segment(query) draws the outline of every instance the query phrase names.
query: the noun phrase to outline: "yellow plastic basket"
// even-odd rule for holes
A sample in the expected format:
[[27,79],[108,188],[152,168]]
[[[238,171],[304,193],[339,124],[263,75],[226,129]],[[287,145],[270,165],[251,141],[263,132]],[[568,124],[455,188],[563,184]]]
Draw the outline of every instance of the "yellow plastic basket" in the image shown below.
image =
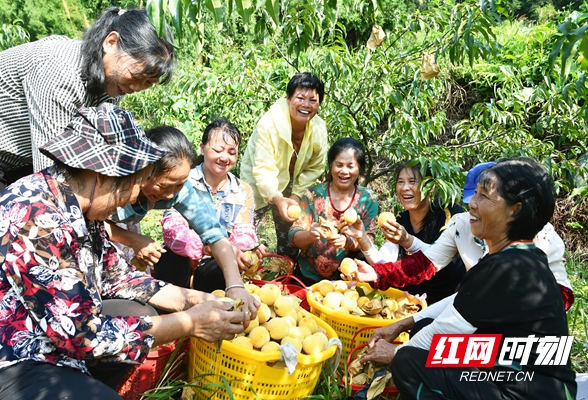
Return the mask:
[[[313,290],[317,287],[318,283],[311,286],[311,290],[307,290],[307,300],[310,306],[310,312],[328,324],[338,335],[342,343],[342,353],[339,365],[344,370],[347,357],[351,350],[351,342],[358,330],[365,327],[380,327],[389,325],[399,320],[393,319],[377,319],[357,316],[336,311],[318,302],[313,295]],[[374,332],[369,330],[364,330],[355,337],[355,347],[368,342]],[[402,290],[391,288],[384,291],[377,291],[386,295],[387,297],[396,299],[408,297]],[[409,337],[408,333],[403,333],[395,340],[403,342],[408,341]],[[360,281],[357,286],[373,290],[369,284]],[[424,300],[419,303],[423,309],[427,307],[426,303]]]
[[[314,355],[298,354],[298,364],[294,372],[290,375],[285,367],[275,368],[270,366],[280,359],[280,352],[262,352],[243,348],[228,341],[223,341],[221,350],[218,354],[216,343],[210,343],[191,337],[191,346],[188,362],[188,377],[200,386],[205,385],[217,385],[218,391],[211,397],[212,391],[203,392],[200,398],[213,399],[226,399],[230,398],[224,386],[222,378],[228,380],[234,400],[246,400],[255,399],[254,391],[261,400],[290,400],[299,399],[312,394],[320,376],[323,366],[336,352],[337,346],[333,345],[322,352]],[[313,316],[319,325],[326,330],[328,339],[337,338],[336,332],[323,321]]]

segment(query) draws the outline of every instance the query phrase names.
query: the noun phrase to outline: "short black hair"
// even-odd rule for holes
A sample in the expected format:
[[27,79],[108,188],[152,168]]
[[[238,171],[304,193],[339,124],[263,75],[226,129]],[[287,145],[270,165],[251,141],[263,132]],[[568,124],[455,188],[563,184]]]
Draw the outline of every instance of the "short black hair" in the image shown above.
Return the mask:
[[522,157],[502,160],[482,173],[479,184],[486,189],[491,183],[496,183],[496,190],[509,206],[520,202],[522,206],[519,212],[514,215],[514,220],[510,222],[507,236],[509,240],[532,240],[537,234],[549,221],[553,215],[555,207],[555,200],[553,190],[553,182],[546,169],[534,160],[527,158]]
[[[208,124],[204,131],[201,141],[202,144],[205,145],[210,141],[211,134],[217,130],[221,131],[223,140],[227,141],[228,137],[229,138],[233,139],[238,147],[240,144],[242,139],[242,135],[237,126],[224,117],[216,117],[212,122]],[[202,154],[197,157],[197,164],[200,164],[205,160]]]
[[287,86],[286,90],[287,98],[291,99],[297,89],[303,88],[308,89],[315,89],[319,97],[319,103],[322,103],[324,96],[324,85],[322,81],[315,75],[309,72],[298,72],[291,78]]
[[[332,164],[340,153],[350,149],[354,151],[354,155],[357,162],[359,166],[359,175],[363,176],[365,169],[366,164],[365,149],[361,142],[353,138],[342,138],[334,142],[328,151],[327,156],[328,168],[329,172],[327,175],[327,182],[332,180],[331,172],[330,174]],[[357,185],[357,181],[355,184]]]

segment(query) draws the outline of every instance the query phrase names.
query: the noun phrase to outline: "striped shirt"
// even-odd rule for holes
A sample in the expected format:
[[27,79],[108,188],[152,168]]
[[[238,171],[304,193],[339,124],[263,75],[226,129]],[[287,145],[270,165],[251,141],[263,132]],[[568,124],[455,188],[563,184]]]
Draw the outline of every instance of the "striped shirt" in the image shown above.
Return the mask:
[[32,163],[35,172],[54,164],[37,150],[49,140],[63,132],[79,107],[86,106],[96,106],[105,101],[118,104],[120,97],[113,98],[105,94],[97,99],[90,97],[86,89],[86,84],[81,75],[81,41],[71,39],[64,36],[50,36],[44,39],[10,48],[0,53],[0,170],[9,171]]

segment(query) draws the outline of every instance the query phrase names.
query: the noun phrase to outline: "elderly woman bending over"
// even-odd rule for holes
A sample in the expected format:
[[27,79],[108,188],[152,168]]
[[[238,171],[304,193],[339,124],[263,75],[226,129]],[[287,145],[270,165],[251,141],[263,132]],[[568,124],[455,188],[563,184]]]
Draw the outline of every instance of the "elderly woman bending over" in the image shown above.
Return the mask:
[[[545,169],[536,163],[525,159],[512,159],[500,162],[483,172],[474,195],[470,202],[470,221],[472,233],[477,237],[485,240],[489,247],[489,253],[473,268],[466,273],[456,294],[411,317],[375,331],[369,342],[370,352],[363,360],[392,363],[394,381],[404,399],[444,398],[565,399],[566,388],[575,399],[576,384],[569,358],[561,365],[535,365],[539,355],[538,342],[534,343],[526,363],[516,359],[511,365],[498,365],[483,370],[509,373],[519,371],[533,373],[532,383],[524,380],[483,381],[469,382],[460,378],[463,371],[472,372],[477,368],[425,368],[433,334],[502,334],[503,339],[536,337],[539,341],[546,337],[561,337],[569,335],[563,302],[558,285],[548,266],[546,254],[533,244],[533,238],[551,218],[554,210],[553,185]],[[407,344],[397,347],[390,343],[400,332],[412,329],[412,338]]]
[[[217,301],[215,296],[166,284],[129,268],[108,239],[103,223],[116,209],[136,200],[142,185],[152,172],[152,164],[166,154],[168,150],[149,141],[130,114],[111,104],[105,103],[97,108],[82,108],[64,132],[42,147],[41,151],[56,162],[54,166],[23,178],[8,187],[0,199],[0,331],[0,399],[121,399],[114,389],[133,363],[142,363],[153,346],[189,335],[212,341],[232,338],[243,329],[249,318],[249,312],[229,311],[230,304]],[[159,316],[152,305],[170,313]]]

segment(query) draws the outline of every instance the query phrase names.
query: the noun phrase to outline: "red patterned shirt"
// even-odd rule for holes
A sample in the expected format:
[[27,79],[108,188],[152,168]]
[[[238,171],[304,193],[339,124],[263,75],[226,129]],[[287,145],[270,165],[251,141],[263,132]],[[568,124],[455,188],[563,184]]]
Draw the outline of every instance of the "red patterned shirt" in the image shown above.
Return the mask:
[[102,221],[86,221],[70,187],[57,175],[53,167],[24,178],[7,188],[0,199],[0,369],[23,360],[32,360],[75,368],[87,373],[85,360],[99,359],[116,362],[144,362],[155,338],[143,332],[153,326],[150,317],[126,317],[106,316],[101,313],[103,298],[129,299],[145,303],[166,284],[137,271],[132,271],[119,256],[107,237]]

